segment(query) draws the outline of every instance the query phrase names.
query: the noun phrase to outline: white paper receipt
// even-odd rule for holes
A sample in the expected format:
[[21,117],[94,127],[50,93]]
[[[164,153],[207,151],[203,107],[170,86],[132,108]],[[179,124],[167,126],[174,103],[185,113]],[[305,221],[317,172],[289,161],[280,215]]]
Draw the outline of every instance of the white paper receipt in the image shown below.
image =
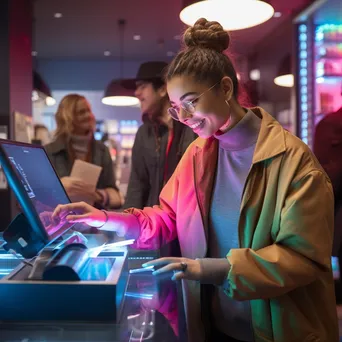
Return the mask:
[[81,179],[82,181],[86,183],[95,191],[100,174],[102,170],[102,167],[92,164],[78,159],[74,162],[70,176],[71,177]]

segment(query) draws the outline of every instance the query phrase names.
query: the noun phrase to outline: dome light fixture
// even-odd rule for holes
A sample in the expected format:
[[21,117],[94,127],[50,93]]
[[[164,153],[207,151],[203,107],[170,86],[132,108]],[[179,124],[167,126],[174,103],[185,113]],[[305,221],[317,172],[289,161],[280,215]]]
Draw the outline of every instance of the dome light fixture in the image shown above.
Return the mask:
[[274,83],[279,86],[286,87],[293,87],[294,85],[294,76],[292,74],[289,74],[285,75],[279,76],[274,79]]
[[56,104],[56,100],[52,97],[50,89],[46,82],[43,79],[38,72],[34,71],[33,72],[33,84],[32,97],[31,97],[33,102],[41,100],[44,100],[46,105],[48,106],[52,106]]
[[294,76],[291,71],[291,57],[292,56],[288,55],[284,57],[277,73],[277,75],[274,80],[274,83],[279,86],[285,87],[289,87],[290,88],[294,86]]
[[56,101],[53,97],[49,96],[47,98],[46,96],[45,102],[47,106],[54,106],[56,103]]
[[258,0],[204,0],[191,4],[183,9],[180,13],[180,17],[181,21],[189,26],[193,26],[198,19],[203,18],[207,19],[209,21],[216,21],[220,23],[225,30],[229,31],[245,29],[256,26],[265,22],[274,16],[274,9],[271,5],[264,1]]
[[102,103],[106,105],[123,107],[136,106],[140,103],[139,99],[134,96],[134,91],[126,89],[122,86],[123,76],[123,70],[124,48],[124,30],[126,22],[124,19],[119,19],[118,23],[120,34],[120,79],[112,80],[107,87],[105,91],[104,97],[102,99]]
[[114,80],[107,86],[104,97],[102,99],[102,103],[106,105],[117,106],[135,106],[139,105],[140,102],[139,102],[138,98],[134,97],[133,91],[127,89],[122,86],[121,81],[122,80]]

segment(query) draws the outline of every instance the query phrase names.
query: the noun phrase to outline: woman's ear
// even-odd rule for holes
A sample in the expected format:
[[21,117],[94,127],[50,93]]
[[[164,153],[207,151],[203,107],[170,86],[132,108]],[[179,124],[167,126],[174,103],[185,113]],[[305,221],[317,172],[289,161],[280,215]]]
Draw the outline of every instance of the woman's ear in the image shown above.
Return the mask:
[[225,99],[228,101],[232,98],[233,94],[233,92],[234,88],[233,83],[231,78],[227,76],[224,76],[221,81],[221,88],[223,91],[225,95]]

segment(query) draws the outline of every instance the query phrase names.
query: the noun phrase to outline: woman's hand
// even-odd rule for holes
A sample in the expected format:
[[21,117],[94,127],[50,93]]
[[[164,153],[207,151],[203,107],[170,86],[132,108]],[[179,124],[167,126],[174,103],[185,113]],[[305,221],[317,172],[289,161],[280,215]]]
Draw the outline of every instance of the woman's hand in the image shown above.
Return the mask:
[[65,190],[72,201],[78,201],[83,200],[92,203],[98,200],[99,200],[99,195],[95,192],[90,185],[80,179],[72,177],[62,177],[61,181]]
[[199,281],[201,278],[201,269],[200,262],[197,260],[184,258],[168,257],[160,258],[146,263],[142,265],[144,267],[153,266],[158,269],[153,272],[152,275],[157,275],[162,274],[168,272],[173,272],[172,280],[178,280],[182,279],[195,280]]
[[103,211],[99,210],[84,202],[79,202],[77,203],[72,203],[64,205],[58,205],[52,214],[52,218],[56,224],[63,220],[72,223],[76,223],[80,222],[88,224],[90,226],[98,228],[102,226],[106,223],[107,219],[107,215]]
[[78,194],[83,192],[83,187],[87,184],[80,179],[67,176],[69,177],[63,177],[62,176],[61,181],[67,193],[70,194],[68,193]]

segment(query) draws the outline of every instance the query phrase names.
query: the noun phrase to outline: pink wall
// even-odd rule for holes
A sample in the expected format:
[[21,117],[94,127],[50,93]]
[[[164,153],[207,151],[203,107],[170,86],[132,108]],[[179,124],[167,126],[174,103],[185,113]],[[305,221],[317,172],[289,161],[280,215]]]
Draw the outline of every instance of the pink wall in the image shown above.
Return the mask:
[[32,104],[31,97],[33,84],[32,75],[32,59],[31,55],[32,43],[32,10],[31,1],[23,0],[12,0],[10,3],[10,21],[9,26],[10,52],[10,104],[11,112],[16,111],[32,116]]

